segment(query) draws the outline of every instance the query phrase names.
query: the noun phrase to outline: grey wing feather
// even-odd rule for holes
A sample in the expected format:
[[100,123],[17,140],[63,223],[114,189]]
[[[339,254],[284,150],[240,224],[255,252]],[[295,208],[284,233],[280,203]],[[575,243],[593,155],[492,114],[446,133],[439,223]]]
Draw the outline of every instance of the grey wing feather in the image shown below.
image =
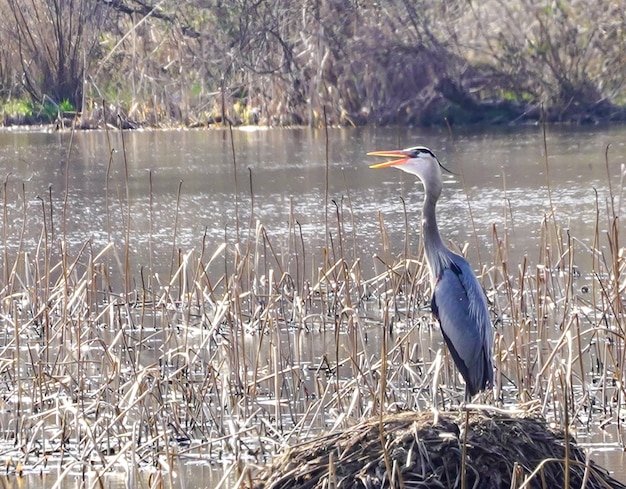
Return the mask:
[[452,265],[442,270],[436,284],[432,301],[433,311],[438,318],[445,338],[460,371],[465,379],[472,394],[493,382],[492,360],[490,354],[493,334],[486,299],[482,289],[466,260],[457,255],[453,255]]

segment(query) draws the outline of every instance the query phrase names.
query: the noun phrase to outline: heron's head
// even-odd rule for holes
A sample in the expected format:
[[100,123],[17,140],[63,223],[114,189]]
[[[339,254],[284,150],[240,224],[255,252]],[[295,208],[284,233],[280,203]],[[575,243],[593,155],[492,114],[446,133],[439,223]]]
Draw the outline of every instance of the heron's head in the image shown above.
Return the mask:
[[430,149],[422,146],[419,146],[401,150],[377,151],[368,153],[367,155],[387,157],[392,159],[379,164],[371,165],[370,168],[377,168],[396,167],[406,172],[418,176],[425,186],[432,191],[438,196],[441,191],[442,184],[441,169],[452,173],[444,167]]

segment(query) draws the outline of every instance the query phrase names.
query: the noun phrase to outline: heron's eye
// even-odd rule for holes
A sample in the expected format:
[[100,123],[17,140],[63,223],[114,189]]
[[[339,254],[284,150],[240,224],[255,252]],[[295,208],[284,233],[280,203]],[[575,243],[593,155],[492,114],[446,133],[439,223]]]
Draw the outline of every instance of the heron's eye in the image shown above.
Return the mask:
[[418,146],[410,148],[403,150],[412,158],[417,158],[421,156],[427,156],[427,155],[436,159],[436,157],[433,152],[429,149],[425,147],[421,146]]

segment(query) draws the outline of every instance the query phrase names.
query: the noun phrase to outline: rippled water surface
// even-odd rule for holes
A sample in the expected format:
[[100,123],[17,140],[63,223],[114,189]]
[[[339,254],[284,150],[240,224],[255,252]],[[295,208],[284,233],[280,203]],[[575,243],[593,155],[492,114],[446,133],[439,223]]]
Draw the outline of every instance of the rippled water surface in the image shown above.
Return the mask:
[[[86,245],[98,250],[111,242],[121,250],[129,249],[130,274],[138,277],[143,268],[167,277],[180,252],[205,248],[210,255],[220,244],[244,240],[257,221],[263,224],[278,253],[288,254],[296,237],[313,256],[337,236],[337,212],[344,222],[347,254],[364,257],[365,270],[372,266],[371,256],[382,252],[382,226],[390,236],[391,255],[400,255],[406,247],[416,252],[419,245],[419,219],[423,190],[414,177],[393,169],[371,170],[367,166],[379,160],[365,156],[368,151],[427,145],[454,174],[447,176],[438,212],[442,236],[459,246],[467,245],[471,262],[488,266],[495,260],[495,239],[508,240],[509,263],[515,268],[526,255],[531,263],[537,260],[542,219],[555,219],[583,246],[591,246],[599,211],[605,216],[611,191],[615,196],[614,204],[621,207],[621,181],[626,160],[626,127],[612,127],[548,128],[545,143],[541,127],[458,130],[451,138],[447,131],[416,129],[334,129],[324,130],[298,129],[241,131],[215,130],[114,132],[51,133],[10,131],[0,132],[0,173],[3,179],[2,243],[5,250],[35,253],[45,236],[52,236],[52,248],[65,241],[75,253]],[[588,440],[595,459],[626,482],[622,453],[616,449],[617,434],[607,430],[605,438]],[[54,482],[39,477],[31,487],[50,487]],[[186,475],[208,481],[204,468]],[[577,263],[583,276],[589,272],[589,263]],[[121,487],[116,480],[112,478],[110,487]]]
[[[324,132],[306,129],[234,131],[235,164],[228,131],[188,131],[138,132],[106,134],[102,132],[62,133],[0,132],[0,170],[5,180],[10,237],[20,235],[26,213],[25,244],[34,247],[41,234],[44,212],[49,213],[58,237],[65,230],[67,242],[78,248],[89,240],[98,248],[109,241],[124,242],[126,226],[130,215],[129,236],[134,267],[169,258],[173,247],[185,249],[202,245],[203,236],[209,249],[234,237],[238,226],[243,235],[249,223],[260,219],[270,235],[283,240],[295,218],[309,247],[324,243],[326,214],[332,233],[337,203],[355,230],[357,252],[374,253],[379,248],[379,213],[392,236],[395,249],[400,250],[405,234],[403,199],[406,205],[411,232],[417,232],[422,191],[413,177],[393,169],[371,170],[367,166],[377,160],[365,155],[367,151],[427,144],[456,175],[449,175],[439,207],[439,224],[445,238],[460,244],[469,241],[474,248],[477,236],[481,251],[490,249],[495,228],[501,237],[507,232],[518,255],[533,254],[541,219],[550,215],[550,196],[557,217],[579,237],[592,235],[597,205],[606,206],[609,178],[617,190],[620,180],[620,166],[626,162],[626,131],[622,128],[549,128],[547,139],[548,157],[546,164],[541,128],[532,127],[456,134],[453,140],[444,132],[413,129],[329,129],[328,167]],[[608,174],[603,154],[610,143]],[[7,239],[7,247],[18,247],[17,239]],[[131,204],[126,207],[126,192]]]

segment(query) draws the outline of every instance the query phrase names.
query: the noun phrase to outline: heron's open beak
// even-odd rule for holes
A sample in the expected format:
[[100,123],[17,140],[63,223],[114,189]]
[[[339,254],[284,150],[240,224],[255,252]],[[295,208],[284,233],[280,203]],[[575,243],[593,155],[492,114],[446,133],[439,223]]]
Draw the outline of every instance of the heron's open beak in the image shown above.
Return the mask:
[[372,165],[369,167],[375,169],[379,168],[383,168],[391,166],[403,164],[410,158],[410,154],[402,150],[390,150],[388,151],[376,151],[367,153],[367,155],[372,156],[379,156],[383,157],[392,158],[392,160],[386,161],[382,163]]

